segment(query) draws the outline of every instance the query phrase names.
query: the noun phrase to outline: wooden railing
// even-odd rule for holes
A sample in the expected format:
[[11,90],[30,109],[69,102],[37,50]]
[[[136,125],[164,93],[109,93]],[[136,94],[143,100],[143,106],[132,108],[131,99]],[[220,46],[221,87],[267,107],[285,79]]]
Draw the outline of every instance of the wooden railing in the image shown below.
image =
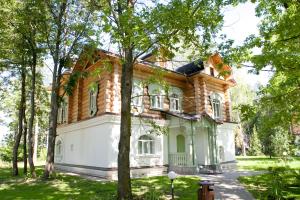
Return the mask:
[[175,166],[189,166],[191,165],[191,161],[188,154],[184,153],[171,153],[170,155],[169,153],[169,157],[170,163],[168,164]]

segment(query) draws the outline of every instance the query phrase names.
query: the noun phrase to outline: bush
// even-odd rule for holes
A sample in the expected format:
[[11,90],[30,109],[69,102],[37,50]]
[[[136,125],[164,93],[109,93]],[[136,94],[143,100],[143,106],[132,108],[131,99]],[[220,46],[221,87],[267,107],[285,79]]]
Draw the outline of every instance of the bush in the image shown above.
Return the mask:
[[[6,145],[1,147],[0,148],[0,159],[3,161],[7,162],[11,162],[12,160],[12,155],[13,155],[12,153],[13,147],[9,146],[10,145]],[[23,152],[20,150],[24,148],[23,147],[22,145],[19,146],[18,157],[18,161],[22,161],[23,159]]]

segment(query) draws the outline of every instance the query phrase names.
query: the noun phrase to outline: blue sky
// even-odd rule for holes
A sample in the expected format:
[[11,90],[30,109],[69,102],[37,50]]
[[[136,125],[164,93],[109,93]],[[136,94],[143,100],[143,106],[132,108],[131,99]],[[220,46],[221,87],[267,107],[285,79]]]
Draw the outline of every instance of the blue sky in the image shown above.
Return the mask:
[[[257,26],[260,20],[255,16],[255,4],[250,3],[240,4],[240,5],[236,7],[228,7],[224,9],[224,27],[222,32],[227,35],[228,38],[235,40],[235,44],[242,44],[245,38],[251,34],[257,34],[258,32]],[[258,84],[265,85],[270,78],[271,74],[268,72],[263,72],[258,75],[250,74],[248,73],[248,69],[242,68],[234,70],[234,75],[237,77],[242,77],[241,80],[243,80],[247,83],[253,88],[256,88]],[[5,126],[0,126],[0,142],[3,138],[3,137],[8,130]],[[0,116],[2,119],[2,114],[0,111]]]

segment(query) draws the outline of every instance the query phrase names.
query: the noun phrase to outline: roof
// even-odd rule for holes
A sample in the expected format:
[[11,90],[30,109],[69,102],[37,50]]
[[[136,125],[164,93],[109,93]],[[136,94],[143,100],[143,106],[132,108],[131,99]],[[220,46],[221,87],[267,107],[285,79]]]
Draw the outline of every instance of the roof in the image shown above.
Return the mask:
[[162,112],[168,115],[169,115],[183,119],[192,121],[196,121],[200,120],[204,117],[218,124],[222,124],[222,122],[214,119],[211,117],[205,112],[204,112],[200,114],[194,115],[196,114],[179,113],[167,111],[160,111]]
[[199,72],[204,69],[204,65],[202,60],[200,59],[197,60],[190,63],[177,68],[175,71],[189,76],[190,75],[194,74],[198,72]]

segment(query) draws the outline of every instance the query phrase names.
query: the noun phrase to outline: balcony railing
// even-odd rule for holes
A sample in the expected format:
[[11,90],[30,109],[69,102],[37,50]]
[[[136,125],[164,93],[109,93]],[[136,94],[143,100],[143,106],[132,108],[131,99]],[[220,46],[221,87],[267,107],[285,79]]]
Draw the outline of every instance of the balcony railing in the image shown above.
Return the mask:
[[170,155],[169,153],[169,157],[170,163],[168,164],[175,166],[185,166],[183,167],[191,166],[192,164],[192,162],[189,155],[185,153],[171,153]]

